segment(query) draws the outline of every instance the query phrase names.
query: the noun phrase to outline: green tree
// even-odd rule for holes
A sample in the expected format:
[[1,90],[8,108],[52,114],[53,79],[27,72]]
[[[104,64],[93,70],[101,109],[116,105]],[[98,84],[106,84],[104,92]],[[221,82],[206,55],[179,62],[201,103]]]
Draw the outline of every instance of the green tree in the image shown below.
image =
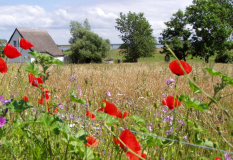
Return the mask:
[[[191,33],[192,32],[188,29],[186,29],[186,25],[188,24],[187,20],[183,12],[184,11],[179,10],[177,13],[173,14],[173,16],[170,21],[164,23],[168,27],[161,33],[162,37],[159,37],[159,43],[165,45],[164,44],[170,45],[169,46],[180,60],[182,59],[185,61],[190,49],[191,43],[190,39]],[[171,54],[164,45],[163,51],[159,52],[162,53]]]
[[90,30],[90,26],[88,22],[85,28],[78,22],[72,21],[71,30],[73,44],[72,42],[71,45],[72,54],[71,56],[73,63],[91,63],[89,62],[101,63],[102,59],[106,57],[110,50],[110,42],[108,39],[104,39],[100,37],[95,33],[91,31]]
[[[232,42],[227,40],[233,31],[232,26],[232,9],[226,8],[220,4],[220,0],[194,0],[192,5],[186,8],[186,15],[189,23],[192,27],[194,31],[192,38],[192,45],[193,51],[192,55],[195,56],[204,57],[206,62],[208,63],[209,57],[214,55],[219,54],[224,52],[232,47]],[[218,1],[219,3],[215,2]],[[224,2],[224,0],[221,1]]]
[[89,30],[90,32],[91,28],[91,27],[88,21],[88,19],[85,19],[82,25],[81,23],[80,23],[76,21],[71,21],[70,24],[70,32],[72,36],[69,41],[70,44],[74,43],[76,40],[77,39],[82,37],[84,35],[81,35],[82,31],[85,30]]
[[139,57],[148,57],[152,56],[154,51],[155,51],[156,41],[155,37],[152,35],[153,31],[150,24],[149,23],[145,18],[143,13],[139,13],[139,14],[129,12],[127,15],[120,13],[120,18],[116,18],[116,24],[118,24],[114,27],[119,31],[120,31],[121,35],[118,36],[123,40],[123,44],[120,46],[121,52],[126,60],[127,61],[133,62],[137,62]]
[[8,41],[4,39],[0,39],[0,55],[2,58],[3,54],[2,53],[7,42]]

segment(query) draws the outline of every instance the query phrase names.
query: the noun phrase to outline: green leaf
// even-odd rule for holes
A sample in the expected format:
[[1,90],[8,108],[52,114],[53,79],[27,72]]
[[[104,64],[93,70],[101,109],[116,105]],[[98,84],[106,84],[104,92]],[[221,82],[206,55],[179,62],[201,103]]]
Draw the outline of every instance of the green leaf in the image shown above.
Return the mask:
[[70,91],[70,97],[71,101],[85,105],[86,103],[87,102],[83,99],[79,99],[75,98],[75,93],[71,88]]
[[225,74],[221,72],[216,72],[214,69],[206,67],[203,68],[208,72],[210,72],[208,73],[212,76],[219,76],[221,77]]
[[140,124],[144,124],[145,125],[146,124],[144,119],[143,119],[138,116],[130,116],[130,118],[134,121],[136,122],[134,123]]
[[62,123],[62,121],[58,116],[54,114],[52,115],[44,113],[42,113],[42,117],[36,121],[36,122],[41,124],[43,127],[45,131],[53,131],[57,128],[59,129],[61,125],[58,124]]
[[7,108],[12,111],[17,112],[21,112],[29,108],[33,108],[33,105],[30,103],[26,101],[22,100],[18,101],[16,100],[12,100],[11,102],[4,105],[4,109]]
[[203,143],[203,141],[199,139],[199,134],[200,133],[196,132],[193,140],[193,143],[200,145],[204,144]]
[[192,98],[190,99],[188,94],[183,94],[185,95],[181,95],[180,94],[179,99],[184,102],[187,107],[189,108],[193,107],[195,110],[199,110],[203,112],[210,107],[205,103],[201,103],[203,102],[198,101],[194,98]]
[[[146,145],[147,147],[158,146],[162,146],[163,144],[161,140],[162,139],[156,138],[158,137],[148,136],[146,141]],[[154,133],[153,135],[155,135]]]
[[117,124],[118,122],[115,118],[108,114],[104,113],[97,113],[96,117],[102,120],[104,119],[106,124],[109,125]]
[[190,81],[188,81],[188,83],[190,87],[194,94],[195,93],[203,93],[199,88],[199,87],[192,82]]
[[206,139],[202,142],[205,142],[202,144],[208,146],[213,147],[213,142],[208,140],[209,139]]

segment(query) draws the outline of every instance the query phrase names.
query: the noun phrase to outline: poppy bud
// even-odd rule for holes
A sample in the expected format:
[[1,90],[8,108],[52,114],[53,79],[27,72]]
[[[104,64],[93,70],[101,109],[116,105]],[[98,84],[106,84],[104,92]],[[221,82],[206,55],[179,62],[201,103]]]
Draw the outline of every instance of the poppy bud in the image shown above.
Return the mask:
[[106,107],[106,103],[104,102],[101,104],[103,109]]
[[66,95],[64,95],[64,98],[66,98]]
[[179,153],[180,156],[182,156],[183,152],[183,150],[180,150]]
[[56,88],[54,88],[54,92],[57,92],[59,90]]
[[194,82],[198,79],[197,78],[195,75],[193,78]]
[[86,85],[87,84],[89,83],[89,82],[87,78],[85,80]]
[[151,111],[150,110],[149,115],[151,115]]
[[27,56],[24,56],[24,59],[27,59]]
[[125,108],[128,108],[128,104],[127,105],[126,103]]
[[18,69],[18,73],[21,73],[21,71],[22,70]]
[[205,143],[207,139],[205,138],[203,138],[203,140]]
[[32,56],[28,56],[29,60],[31,57]]
[[154,108],[157,109],[159,105],[158,103],[154,103]]
[[222,134],[223,133],[219,131],[218,133],[220,137]]
[[93,90],[93,94],[97,93],[95,92],[97,91]]
[[89,105],[92,106],[93,102],[91,101],[89,101]]
[[59,143],[56,143],[56,147],[59,148]]
[[12,67],[12,71],[16,70],[15,69],[15,67]]
[[111,126],[111,131],[114,132],[115,128],[114,126]]
[[147,92],[147,97],[150,97],[150,92]]
[[216,142],[213,143],[214,148],[217,148],[218,147],[218,143]]
[[72,106],[75,111],[76,109],[76,105],[74,105]]
[[217,130],[218,132],[222,129],[221,128],[220,126],[217,126]]

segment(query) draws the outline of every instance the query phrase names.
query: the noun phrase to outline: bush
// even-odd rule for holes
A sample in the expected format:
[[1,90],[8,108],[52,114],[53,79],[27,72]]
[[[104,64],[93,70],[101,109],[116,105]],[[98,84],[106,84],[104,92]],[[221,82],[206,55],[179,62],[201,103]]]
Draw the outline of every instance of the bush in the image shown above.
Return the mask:
[[232,63],[232,57],[233,59],[232,52],[231,51],[227,51],[227,52],[220,53],[216,56],[215,61],[215,63]]
[[87,30],[83,30],[82,33],[82,38],[78,38],[72,45],[71,47],[72,51],[72,59],[73,63],[90,63],[92,62],[97,63],[101,63],[103,58],[105,58],[110,50],[110,41],[107,39],[103,39],[100,37],[95,33]]

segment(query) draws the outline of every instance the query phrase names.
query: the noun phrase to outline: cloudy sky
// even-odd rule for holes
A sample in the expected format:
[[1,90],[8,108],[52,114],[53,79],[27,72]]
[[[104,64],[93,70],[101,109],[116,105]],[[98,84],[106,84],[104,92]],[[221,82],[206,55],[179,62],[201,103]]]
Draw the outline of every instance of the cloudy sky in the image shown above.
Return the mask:
[[87,18],[91,26],[93,32],[104,38],[108,38],[112,44],[118,44],[123,42],[118,38],[119,32],[115,28],[116,22],[116,18],[119,18],[119,12],[126,14],[130,11],[138,13],[143,12],[153,29],[153,36],[159,37],[162,31],[165,27],[164,22],[169,21],[173,13],[177,12],[179,8],[184,11],[186,7],[192,4],[192,0],[40,0],[36,1],[32,0],[0,0],[0,39],[7,39],[8,41],[16,27],[17,28],[46,29],[55,41],[55,43],[60,45],[65,44],[69,44],[68,41],[71,36],[69,30],[70,29],[69,25],[71,20],[77,21],[81,23]]

